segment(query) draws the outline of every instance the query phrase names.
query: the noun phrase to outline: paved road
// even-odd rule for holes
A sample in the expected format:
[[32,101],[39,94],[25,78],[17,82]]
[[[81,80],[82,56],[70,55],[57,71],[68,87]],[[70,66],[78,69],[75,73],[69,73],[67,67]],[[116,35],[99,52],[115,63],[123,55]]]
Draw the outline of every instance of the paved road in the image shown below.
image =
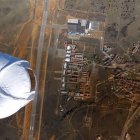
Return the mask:
[[[40,72],[41,62],[42,55],[43,49],[44,39],[46,27],[48,12],[48,4],[49,0],[45,0],[45,5],[43,13],[42,22],[40,32],[38,46],[37,51],[36,66],[35,72],[36,72],[37,81],[39,81]],[[35,98],[32,104],[32,111],[30,125],[29,136],[29,140],[33,140],[33,136],[35,123],[36,109],[37,101],[38,89],[36,89],[36,93]]]
[[61,25],[57,24],[53,24],[51,25],[47,25],[47,27],[50,27],[56,29],[62,29],[60,30],[64,29],[67,29],[67,24]]
[[[46,88],[44,98],[43,114],[42,119],[42,124],[45,128],[46,127],[46,124],[52,123],[52,125],[49,125],[50,129],[49,130],[51,133],[54,133],[59,129],[61,122],[55,120],[55,121],[52,119],[56,117],[57,118],[54,110],[56,110],[57,106],[58,96],[57,94],[58,84],[60,81],[55,80],[54,75],[55,70],[56,72],[55,65],[57,65],[55,59],[56,61],[56,55],[58,44],[58,40],[60,32],[62,28],[58,28],[63,26],[56,24],[55,27],[59,27],[54,29],[53,28],[52,35],[50,46],[48,50],[48,59],[47,66],[46,83]],[[41,134],[44,134],[44,135],[41,135],[41,138],[39,139],[48,139],[49,135],[48,131],[44,128],[41,128]],[[50,128],[54,126],[55,130],[52,130],[52,128]],[[56,69],[60,72],[61,70]],[[51,26],[52,28],[55,26]],[[45,135],[45,137],[43,136]]]

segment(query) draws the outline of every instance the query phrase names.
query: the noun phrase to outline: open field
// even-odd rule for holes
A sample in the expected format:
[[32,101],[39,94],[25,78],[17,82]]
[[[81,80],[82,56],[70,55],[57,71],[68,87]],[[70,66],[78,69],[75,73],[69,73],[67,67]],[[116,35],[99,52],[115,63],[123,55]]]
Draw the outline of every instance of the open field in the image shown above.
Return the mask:
[[[34,11],[34,0],[11,0],[0,0],[0,51],[6,52],[23,59],[29,60],[33,69],[39,69],[38,75],[39,87],[38,100],[36,109],[37,110],[36,114],[31,114],[32,109],[30,104],[21,110],[15,115],[1,121],[0,122],[0,140],[21,140],[28,140],[29,134],[31,131],[35,140],[99,140],[99,137],[103,137],[103,140],[126,140],[124,139],[119,139],[128,132],[132,136],[133,140],[139,140],[140,120],[139,122],[140,112],[135,112],[139,106],[140,101],[135,94],[139,94],[140,66],[139,64],[140,60],[140,32],[140,1],[138,0],[61,0],[50,0],[48,6],[48,11],[45,11],[43,0],[39,0],[35,12]],[[66,95],[62,96],[60,92],[63,84],[67,80],[62,81],[62,77],[67,75],[63,74],[64,70],[64,61],[70,54],[70,59],[73,59],[71,55],[78,52],[83,55],[84,59],[81,60],[88,60],[84,69],[81,65],[80,67],[86,71],[86,67],[88,69],[91,89],[90,90],[93,97],[90,101],[75,100],[73,95]],[[68,35],[68,26],[67,19],[69,18],[75,18],[104,23],[103,34],[97,38],[94,36],[85,36],[81,34],[77,37],[74,36],[70,38]],[[68,45],[76,46],[76,50],[66,50]],[[35,123],[30,126],[30,117],[34,118],[35,115]],[[42,12],[49,14],[47,16],[47,24],[45,24],[46,16],[42,18]],[[70,66],[74,68],[69,68],[69,71],[77,70],[77,66]],[[78,85],[75,92],[73,90],[71,94],[80,92]],[[33,12],[35,15],[33,19],[29,20]],[[37,60],[39,61],[38,67],[36,67]],[[41,43],[38,43],[39,37]],[[79,65],[76,61],[75,65]],[[79,67],[78,72],[81,71]],[[73,77],[72,73],[69,74]]]
[[22,0],[20,1],[16,0],[10,1],[12,0],[0,0],[0,32],[0,42],[8,45],[13,46],[16,40],[17,36],[20,32],[22,26],[24,22],[26,22],[28,20],[29,12],[29,1],[27,0]]

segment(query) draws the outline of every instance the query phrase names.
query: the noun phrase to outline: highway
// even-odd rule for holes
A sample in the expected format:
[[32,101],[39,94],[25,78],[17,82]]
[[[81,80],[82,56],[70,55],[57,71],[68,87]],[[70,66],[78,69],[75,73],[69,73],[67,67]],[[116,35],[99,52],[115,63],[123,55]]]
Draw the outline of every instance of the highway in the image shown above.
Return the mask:
[[[45,34],[46,27],[48,14],[48,4],[49,0],[45,0],[45,4],[43,14],[41,26],[39,38],[37,50],[36,66],[35,71],[37,80],[38,82],[38,86],[39,84],[40,71],[41,69],[40,70],[41,66],[41,60],[43,51],[43,47]],[[29,140],[33,140],[34,136],[33,137],[35,127],[35,123],[36,111],[38,93],[38,87],[36,90],[35,98],[32,104],[32,110],[30,123],[29,136]]]

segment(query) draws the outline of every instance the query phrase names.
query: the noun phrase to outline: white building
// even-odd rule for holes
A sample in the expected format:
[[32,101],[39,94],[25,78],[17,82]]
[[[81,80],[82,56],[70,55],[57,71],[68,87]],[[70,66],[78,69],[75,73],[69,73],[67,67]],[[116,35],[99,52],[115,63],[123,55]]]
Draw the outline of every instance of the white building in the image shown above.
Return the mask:
[[30,69],[29,64],[27,61],[18,59],[18,58],[13,57],[6,54],[0,53],[0,119],[10,116],[15,113],[30,102],[30,101],[34,99],[35,92],[36,86],[36,79],[34,74],[32,70]]
[[82,26],[86,27],[87,23],[87,20],[82,19],[81,22],[81,26]]
[[78,24],[78,21],[80,20],[76,19],[68,19],[67,23],[68,21],[68,24]]

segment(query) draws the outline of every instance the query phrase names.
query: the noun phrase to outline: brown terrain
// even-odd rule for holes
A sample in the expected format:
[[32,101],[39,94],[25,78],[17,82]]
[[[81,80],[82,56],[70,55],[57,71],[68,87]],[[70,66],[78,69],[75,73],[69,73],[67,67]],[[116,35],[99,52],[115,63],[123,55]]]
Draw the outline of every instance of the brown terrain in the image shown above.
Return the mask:
[[[37,99],[31,103],[14,115],[6,119],[0,120],[0,140],[140,140],[140,94],[140,41],[140,23],[139,25],[140,17],[140,0],[83,0],[51,0],[47,1],[43,0],[0,0],[0,51],[5,52],[12,55],[29,61],[37,76],[38,84],[38,92]],[[92,98],[89,100],[83,100],[84,96],[77,101],[74,94],[82,87],[73,88],[76,84],[68,88],[73,91],[66,95],[62,95],[61,92],[65,58],[66,48],[69,44],[77,46],[73,53],[82,54],[87,62],[84,71],[89,72],[87,84]],[[99,29],[95,31],[91,31],[89,35],[70,35],[68,32],[68,25],[67,20],[71,18],[101,23]],[[47,10],[47,20],[44,16]],[[74,63],[79,64],[76,62],[71,62],[74,68]],[[68,75],[65,75],[67,79]]]

